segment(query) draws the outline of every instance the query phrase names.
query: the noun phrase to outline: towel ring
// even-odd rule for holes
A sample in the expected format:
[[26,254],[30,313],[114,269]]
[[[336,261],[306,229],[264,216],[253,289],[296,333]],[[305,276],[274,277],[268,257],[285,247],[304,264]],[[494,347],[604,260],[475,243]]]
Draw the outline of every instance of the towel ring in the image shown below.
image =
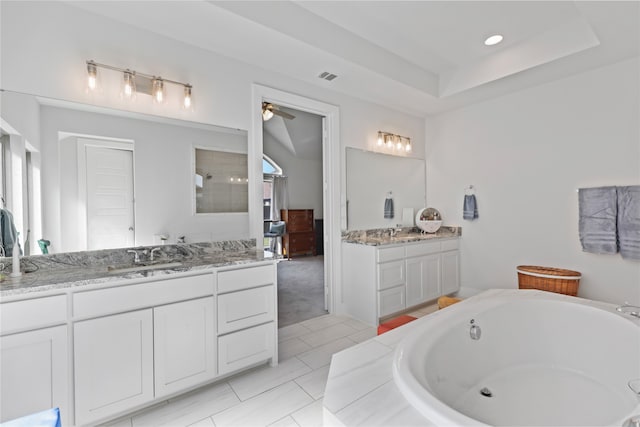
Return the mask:
[[470,187],[465,188],[465,195],[473,195],[475,194],[475,190],[473,185],[468,186]]

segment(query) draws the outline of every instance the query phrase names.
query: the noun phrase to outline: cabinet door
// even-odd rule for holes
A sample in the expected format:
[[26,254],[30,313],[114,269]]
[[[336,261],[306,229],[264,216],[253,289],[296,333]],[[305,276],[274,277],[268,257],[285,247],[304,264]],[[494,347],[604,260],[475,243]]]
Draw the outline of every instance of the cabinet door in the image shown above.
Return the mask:
[[442,295],[450,294],[459,290],[460,286],[459,267],[459,251],[452,251],[448,252],[441,253],[442,271]]
[[268,323],[218,337],[219,355],[219,374],[225,374],[275,357],[275,332],[274,322]]
[[152,309],[131,312],[83,321],[74,324],[74,343],[76,424],[86,425],[102,418],[153,400],[153,350]]
[[405,301],[405,286],[397,286],[397,287],[384,290],[378,292],[378,317],[382,317],[399,311],[405,309],[406,306]]
[[72,424],[72,419],[67,412],[68,380],[67,345],[67,326],[58,326],[22,333],[0,337],[0,423],[9,420],[56,407],[60,408],[64,424]]
[[208,297],[154,308],[154,360],[155,382],[155,397],[169,394],[205,381],[214,377],[216,373],[215,333],[214,314],[214,297]]
[[406,306],[409,307],[434,299],[440,296],[440,256],[437,254],[406,259]]
[[378,264],[378,290],[386,289],[402,285],[405,285],[405,260],[396,261]]

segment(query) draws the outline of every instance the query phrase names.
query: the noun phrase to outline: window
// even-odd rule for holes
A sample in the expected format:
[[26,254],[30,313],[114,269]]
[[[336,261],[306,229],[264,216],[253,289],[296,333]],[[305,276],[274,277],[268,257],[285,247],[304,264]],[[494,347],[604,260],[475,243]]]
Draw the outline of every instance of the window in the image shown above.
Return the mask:
[[282,169],[277,163],[267,156],[263,154],[263,218],[265,221],[265,227],[268,228],[267,222],[271,220],[271,204],[273,175],[283,175]]

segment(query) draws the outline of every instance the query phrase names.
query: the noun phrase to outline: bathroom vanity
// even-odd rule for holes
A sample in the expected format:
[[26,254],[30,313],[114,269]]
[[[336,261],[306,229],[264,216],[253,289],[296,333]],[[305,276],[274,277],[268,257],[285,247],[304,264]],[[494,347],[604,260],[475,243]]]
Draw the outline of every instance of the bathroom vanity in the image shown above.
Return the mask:
[[359,236],[351,234],[343,240],[342,246],[343,256],[343,279],[344,295],[348,314],[370,325],[377,326],[383,318],[459,290],[460,280],[459,229],[446,227],[440,232],[432,234],[409,233],[395,236],[380,234],[375,235],[364,233]]
[[104,268],[84,268],[86,277],[79,272],[66,272],[70,279],[56,283],[55,273],[48,285],[44,279],[40,286],[31,286],[28,272],[23,278],[25,286],[2,287],[0,341],[2,382],[1,409],[2,422],[52,407],[59,406],[64,425],[92,425],[166,399],[222,377],[268,361],[273,365],[277,364],[276,285],[276,261],[263,259],[261,251],[225,251],[214,257],[186,260],[179,268],[97,273]]

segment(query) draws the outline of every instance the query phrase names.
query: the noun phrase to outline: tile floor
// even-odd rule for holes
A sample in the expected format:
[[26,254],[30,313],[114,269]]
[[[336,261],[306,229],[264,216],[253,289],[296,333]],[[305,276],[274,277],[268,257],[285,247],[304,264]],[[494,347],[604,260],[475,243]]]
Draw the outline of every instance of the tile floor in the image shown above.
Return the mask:
[[[301,427],[322,425],[322,400],[326,384],[332,354],[376,336],[376,329],[352,319],[330,315],[326,315],[279,329],[279,364],[275,367],[264,365],[231,377],[225,380],[193,391],[107,424],[114,427],[163,426],[179,427],[188,426],[256,426]],[[436,305],[430,305],[408,314],[419,318],[438,309]]]

